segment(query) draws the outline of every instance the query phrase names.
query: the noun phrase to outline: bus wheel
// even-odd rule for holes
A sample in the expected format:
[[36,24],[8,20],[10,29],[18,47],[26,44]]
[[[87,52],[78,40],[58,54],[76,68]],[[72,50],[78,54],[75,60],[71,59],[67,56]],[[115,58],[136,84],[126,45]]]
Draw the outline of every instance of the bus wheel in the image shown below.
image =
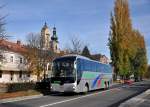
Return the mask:
[[107,88],[109,88],[110,87],[109,82],[108,80],[107,82]]
[[105,83],[105,88],[103,89],[107,89],[108,88],[107,83],[105,80],[104,85]]
[[88,84],[86,84],[84,88],[84,94],[87,94],[89,90]]

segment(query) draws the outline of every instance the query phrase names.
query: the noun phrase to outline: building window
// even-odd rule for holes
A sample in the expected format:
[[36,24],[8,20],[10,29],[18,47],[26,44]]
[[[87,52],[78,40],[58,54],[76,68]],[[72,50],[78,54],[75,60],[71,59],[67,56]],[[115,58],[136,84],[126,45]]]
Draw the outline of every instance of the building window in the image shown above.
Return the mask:
[[0,71],[0,78],[2,78],[2,71]]
[[24,57],[24,64],[28,63],[27,62],[27,61]]
[[20,58],[20,63],[23,63],[23,58]]
[[10,78],[12,82],[13,78],[14,72],[12,71],[10,72],[11,76]]
[[3,58],[3,55],[0,55],[0,62]]
[[10,57],[10,62],[13,62],[13,56]]
[[49,64],[48,67],[48,71],[51,71],[51,64]]
[[30,73],[27,73],[27,77],[31,78],[30,77]]
[[19,74],[19,78],[22,78],[22,71],[20,71]]

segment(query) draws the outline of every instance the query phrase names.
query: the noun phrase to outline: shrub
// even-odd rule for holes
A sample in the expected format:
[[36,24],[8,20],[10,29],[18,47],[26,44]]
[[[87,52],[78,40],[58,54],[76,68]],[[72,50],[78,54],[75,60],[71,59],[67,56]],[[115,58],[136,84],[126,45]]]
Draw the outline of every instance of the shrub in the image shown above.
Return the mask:
[[11,92],[22,91],[28,90],[35,89],[35,83],[8,83],[7,86],[7,92]]

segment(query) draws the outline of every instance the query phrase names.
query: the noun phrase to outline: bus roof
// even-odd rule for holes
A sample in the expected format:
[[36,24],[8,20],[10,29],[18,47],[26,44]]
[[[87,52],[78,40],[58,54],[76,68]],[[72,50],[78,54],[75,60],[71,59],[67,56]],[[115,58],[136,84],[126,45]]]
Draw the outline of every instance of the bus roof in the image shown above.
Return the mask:
[[56,58],[56,59],[68,57],[74,57],[84,59],[88,60],[102,64],[106,65],[110,65],[109,64],[105,64],[95,60],[93,60],[84,56],[79,55],[75,54],[67,54],[69,55],[60,56],[62,57]]
[[[61,57],[66,57],[70,56],[80,58],[89,60],[95,62],[99,63],[103,64],[105,64],[95,60],[93,60],[87,57],[81,55],[73,54],[69,54]],[[106,64],[104,65],[109,65],[107,64]]]
[[87,58],[87,57],[75,54],[69,54],[62,57],[73,57],[85,59],[90,60],[90,58]]
[[91,59],[80,55],[74,54],[67,54],[69,55],[65,55],[60,57],[58,57],[53,60],[64,58],[70,57],[74,57],[84,59],[90,60]]

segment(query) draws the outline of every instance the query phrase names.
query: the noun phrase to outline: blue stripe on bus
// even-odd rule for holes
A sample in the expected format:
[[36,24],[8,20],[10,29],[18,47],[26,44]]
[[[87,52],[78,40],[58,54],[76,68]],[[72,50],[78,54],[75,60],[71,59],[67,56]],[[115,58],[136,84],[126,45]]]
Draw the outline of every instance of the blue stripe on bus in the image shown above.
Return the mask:
[[103,77],[103,75],[98,75],[95,80],[94,80],[91,88],[94,88],[96,85],[97,81]]

